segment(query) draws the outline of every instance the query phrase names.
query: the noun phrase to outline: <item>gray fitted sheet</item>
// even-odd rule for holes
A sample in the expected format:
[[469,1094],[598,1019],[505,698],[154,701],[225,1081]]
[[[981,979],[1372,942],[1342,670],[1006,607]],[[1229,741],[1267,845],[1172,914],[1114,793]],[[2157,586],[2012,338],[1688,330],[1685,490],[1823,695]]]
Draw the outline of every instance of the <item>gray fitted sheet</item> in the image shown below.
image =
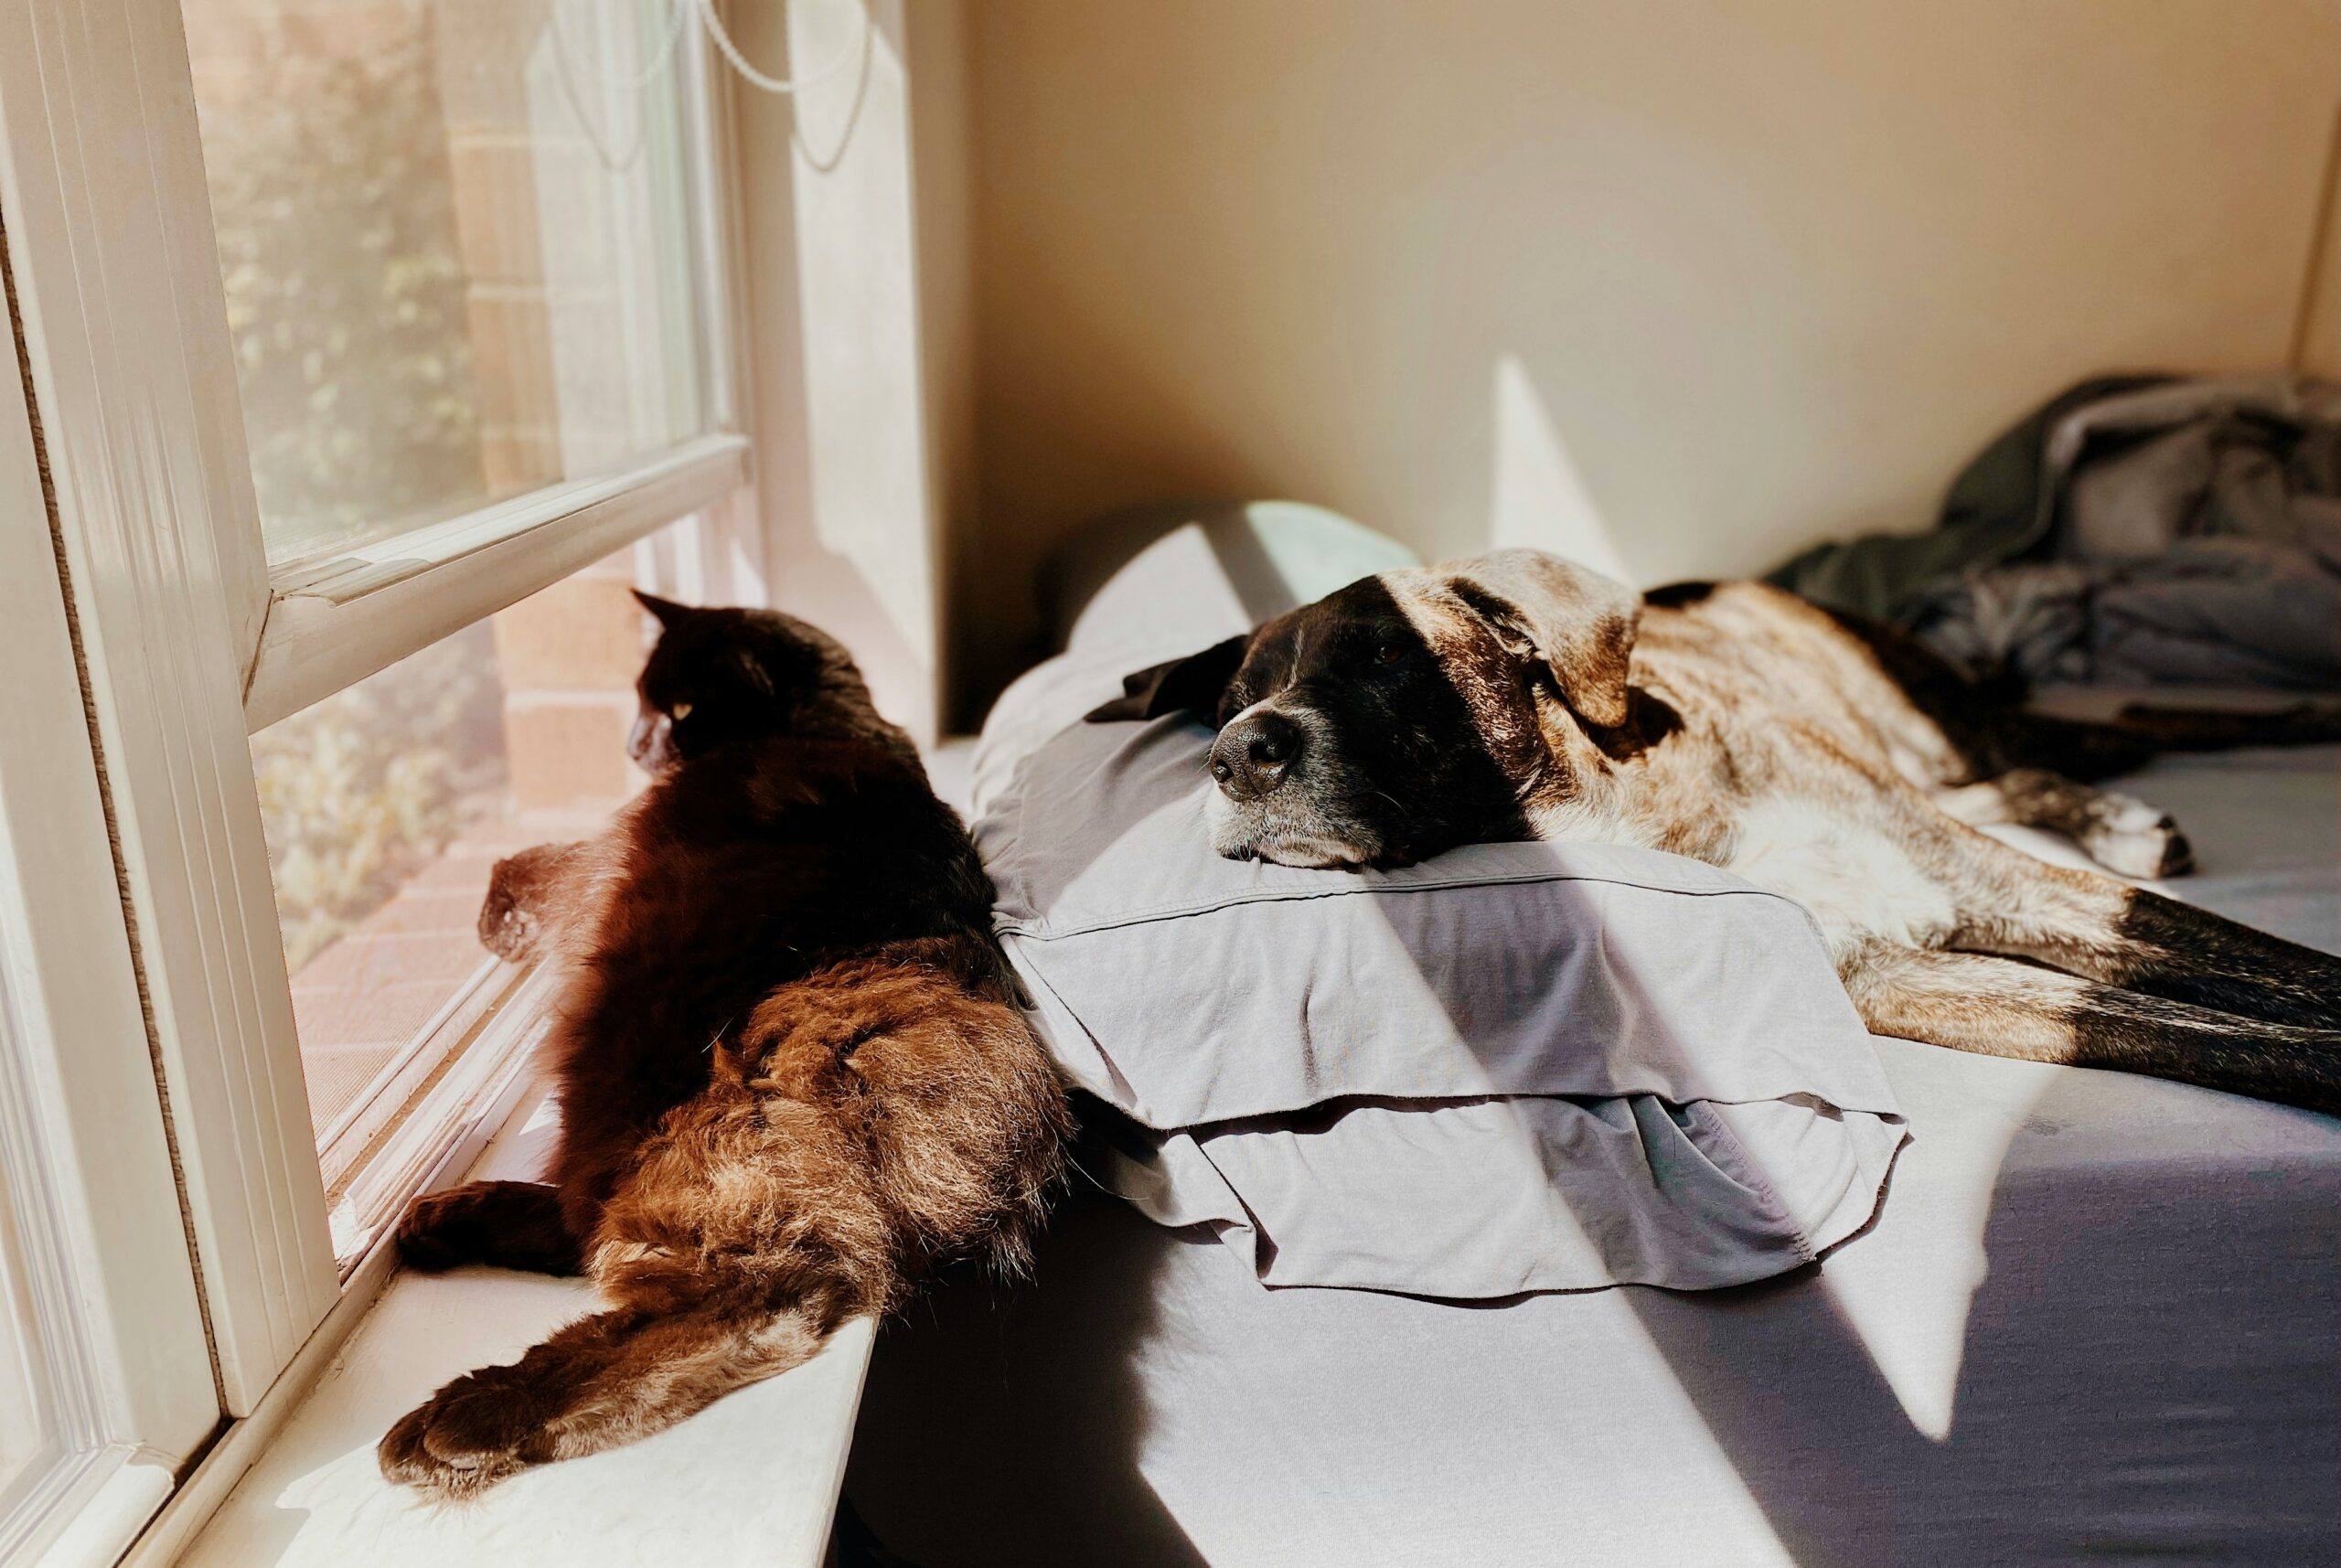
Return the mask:
[[[1162,1230],[1094,1192],[1068,1203],[1043,1245],[1034,1285],[957,1277],[884,1332],[871,1369],[846,1492],[883,1541],[925,1568],[980,1564],[1600,1564],[1736,1568],[1784,1564],[2341,1563],[2341,1122],[2176,1084],[1990,1059],[1882,1040],[1881,1060],[1913,1130],[1877,1224],[1815,1265],[1755,1286],[1684,1295],[1638,1287],[1460,1306],[1361,1291],[1264,1289],[1239,1255],[1206,1237]],[[2162,761],[2130,787],[2174,811],[2195,838],[2203,871],[2175,890],[2233,916],[2341,952],[2341,751]]]

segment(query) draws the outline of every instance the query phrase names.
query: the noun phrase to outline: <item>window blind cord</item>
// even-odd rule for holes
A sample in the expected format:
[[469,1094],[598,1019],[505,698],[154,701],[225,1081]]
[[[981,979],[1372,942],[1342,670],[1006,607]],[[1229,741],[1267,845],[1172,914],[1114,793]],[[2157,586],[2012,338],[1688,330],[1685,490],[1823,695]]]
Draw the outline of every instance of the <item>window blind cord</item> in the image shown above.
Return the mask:
[[[643,88],[666,69],[682,31],[687,14],[692,9],[692,0],[669,0],[666,7],[668,14],[660,40],[649,63],[642,69],[628,86],[635,89]],[[549,7],[547,26],[551,32],[557,61],[564,77],[570,75],[572,52],[563,17],[569,6],[558,0]],[[610,79],[605,73],[596,71],[605,86]]]
[[[865,51],[874,24],[864,0],[852,0],[861,24],[853,41],[816,71],[788,79],[775,78],[758,69],[746,58],[724,25],[712,0],[669,0],[666,26],[650,62],[640,70],[626,90],[637,94],[668,67],[689,16],[695,17],[733,72],[753,88],[773,95],[791,95],[833,76]],[[638,104],[631,138],[623,156],[613,151],[598,118],[589,111],[583,91],[580,89],[563,17],[565,6],[558,1],[547,9],[554,61],[564,97],[599,162],[612,174],[624,174],[640,159],[646,140],[643,118]],[[598,69],[593,73],[606,88],[612,78]]]
[[817,70],[789,79],[774,78],[762,72],[747,60],[722,21],[713,0],[696,0],[697,10],[707,34],[738,77],[758,90],[775,95],[790,95],[828,80],[862,54],[874,25],[865,0],[852,0],[861,24],[853,41]]
[[[639,160],[646,142],[644,114],[639,100],[640,91],[667,69],[680,36],[692,0],[668,0],[667,26],[649,64],[641,69],[625,90],[637,99],[630,144],[622,157],[613,152],[596,116],[590,112],[578,81],[563,17],[565,7],[557,2],[549,8],[548,26],[560,85],[572,114],[600,162],[611,174],[624,174]],[[594,71],[602,86],[608,87],[612,80],[606,72]]]

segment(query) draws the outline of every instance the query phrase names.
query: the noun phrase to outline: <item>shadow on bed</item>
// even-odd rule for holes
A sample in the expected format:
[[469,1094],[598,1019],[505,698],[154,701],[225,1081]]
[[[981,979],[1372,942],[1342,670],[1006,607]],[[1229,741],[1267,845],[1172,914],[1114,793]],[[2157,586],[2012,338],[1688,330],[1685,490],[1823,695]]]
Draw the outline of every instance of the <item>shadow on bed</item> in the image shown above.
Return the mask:
[[1949,1436],[1934,1443],[1914,1427],[1822,1279],[1825,1264],[1752,1286],[1695,1296],[1629,1289],[1635,1311],[1792,1559],[1803,1568],[1908,1563],[2001,1563],[2142,1560],[2248,1563],[2341,1562],[2341,1402],[2325,1347],[2341,1339],[2341,1232],[2302,1222],[2341,1199],[2332,1173],[2145,1161],[2081,1169],[2041,1157],[2083,1117],[2106,1120],[2105,1097],[2068,1078],[2044,1096],[2003,1163],[1983,1243],[1991,1272],[1971,1304]]
[[[1969,1311],[1950,1435],[1938,1444],[1915,1427],[1815,1266],[1757,1285],[1692,1295],[1630,1287],[1619,1291],[1786,1552],[1800,1566],[2165,1561],[2258,1563],[2341,1561],[2333,1478],[2341,1472],[2341,1402],[2314,1348],[2341,1337],[2341,1238],[2300,1218],[2341,1200],[2333,1177],[2142,1165],[2036,1180],[2075,1111],[2104,1119],[2103,1100],[2071,1107],[2061,1087],[2045,1099],[2004,1161],[1985,1240],[1992,1270]],[[1206,1334],[1259,1328],[1256,1312],[1214,1313],[1203,1277],[1228,1280],[1238,1262],[1214,1241],[1158,1231],[1110,1197],[1087,1189],[1067,1202],[1043,1249],[1039,1285],[1010,1291],[963,1276],[880,1342],[846,1491],[887,1545],[925,1568],[1102,1563],[1190,1568],[1207,1560],[1140,1473],[1160,1414],[1148,1404],[1149,1379],[1174,1377],[1185,1399],[1176,1467],[1191,1489],[1201,1481],[1196,1445],[1214,1427],[1249,1452],[1229,1390],[1267,1400],[1314,1406],[1323,1437],[1296,1465],[1342,1474],[1352,1400],[1334,1381],[1416,1336],[1355,1296],[1354,1334],[1235,1348],[1225,1366],[1167,1369],[1165,1355],[1216,1355]],[[1427,1371],[1454,1378],[1434,1399],[1491,1411],[1491,1431],[1467,1462],[1513,1473],[1478,1495],[1514,1492],[1524,1506],[1513,1558],[1486,1555],[1504,1527],[1457,1494],[1455,1520],[1416,1519],[1417,1539],[1389,1562],[1462,1562],[1422,1548],[1451,1521],[1487,1560],[1534,1561],[1555,1539],[1527,1503],[1559,1504],[1593,1539],[1641,1533],[1620,1518],[1624,1477],[1562,1467],[1639,1423],[1635,1409],[1571,1404],[1583,1358],[1620,1350],[1595,1297],[1543,1296],[1474,1307],[1433,1307],[1479,1348]],[[1367,1562],[1308,1546],[1310,1520],[1277,1515],[1232,1469],[1204,1509],[1221,1563]],[[1760,1540],[1668,1539],[1677,1521],[1650,1511],[1647,1555],[1603,1562],[1770,1563],[1777,1555]],[[1517,1383],[1549,1385],[1552,1429],[1544,1440],[1493,1413]],[[1363,1501],[1398,1481],[1384,1443],[1352,1473]],[[1491,1366],[1489,1346],[1516,1356],[1534,1346],[1543,1366]],[[1179,1335],[1157,1336],[1165,1300],[1186,1320]],[[1691,1463],[1681,1484],[1719,1484],[1711,1466]],[[1524,1318],[1491,1337],[1470,1319]]]
[[1115,1563],[1203,1568],[1205,1559],[1145,1479],[1141,1467],[1152,1417],[1139,1361],[1153,1333],[1157,1280],[1167,1248],[1220,1246],[1216,1239],[1156,1231],[1078,1175],[1042,1240],[1038,1280],[1010,1287],[963,1267],[882,1333],[866,1385],[843,1492],[887,1548],[923,1568],[998,1563],[1030,1568]]

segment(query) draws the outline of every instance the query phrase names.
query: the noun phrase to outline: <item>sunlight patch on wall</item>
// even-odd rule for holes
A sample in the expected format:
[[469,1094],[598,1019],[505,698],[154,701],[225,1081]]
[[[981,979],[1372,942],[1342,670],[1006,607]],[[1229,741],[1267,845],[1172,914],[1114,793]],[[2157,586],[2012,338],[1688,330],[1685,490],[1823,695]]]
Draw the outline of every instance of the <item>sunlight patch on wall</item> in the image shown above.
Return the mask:
[[1545,550],[1634,585],[1643,585],[1607,523],[1554,425],[1549,411],[1520,358],[1506,353],[1496,361],[1493,400],[1493,466],[1491,488],[1489,542],[1492,548],[1524,546]]

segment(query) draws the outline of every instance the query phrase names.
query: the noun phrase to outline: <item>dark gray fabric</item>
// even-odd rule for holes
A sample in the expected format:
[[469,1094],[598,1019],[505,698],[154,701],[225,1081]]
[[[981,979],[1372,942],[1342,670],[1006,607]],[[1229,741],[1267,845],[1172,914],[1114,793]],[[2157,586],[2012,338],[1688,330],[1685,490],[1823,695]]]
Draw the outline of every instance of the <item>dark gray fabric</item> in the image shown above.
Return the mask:
[[2027,685],[2081,682],[2130,686],[2187,685],[2319,691],[2341,688],[2341,574],[2299,546],[2254,539],[2199,539],[2181,540],[2153,559],[2121,562],[2050,561],[2002,568],[1944,586],[1921,609],[1914,627],[1929,645],[1977,677],[2014,676]]
[[1823,603],[1903,624],[1973,675],[2040,684],[2059,681],[2341,688],[2341,389],[2303,378],[2264,377],[2145,382],[2095,381],[2072,389],[1994,443],[1961,476],[1930,533],[1818,547],[1775,571],[1773,579]]
[[2013,674],[2031,683],[2187,684],[2319,690],[2341,688],[2341,388],[2282,378],[2178,382],[2100,400],[2074,410],[2051,428],[2043,469],[2061,496],[2049,561],[1995,567],[1936,585],[1906,617],[1921,637],[1978,675]]

